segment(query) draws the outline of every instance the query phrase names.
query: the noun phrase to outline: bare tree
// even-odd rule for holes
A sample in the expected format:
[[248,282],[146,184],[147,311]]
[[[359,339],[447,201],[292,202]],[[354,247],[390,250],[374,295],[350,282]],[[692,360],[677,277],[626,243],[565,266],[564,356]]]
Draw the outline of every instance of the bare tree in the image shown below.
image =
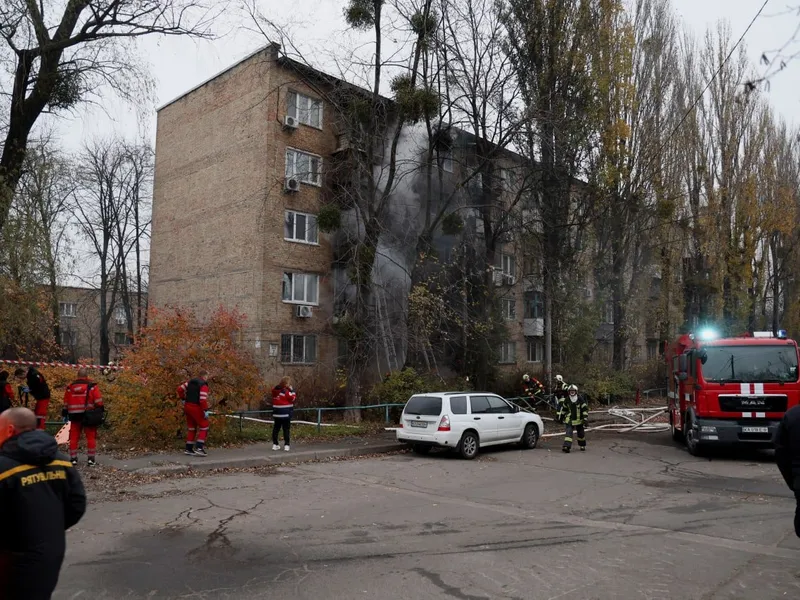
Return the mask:
[[594,227],[598,251],[595,268],[599,292],[607,291],[613,310],[613,365],[621,371],[628,365],[627,341],[637,332],[637,311],[631,312],[636,304],[642,306],[651,281],[647,276],[656,260],[652,233],[655,227],[661,193],[657,183],[662,180],[670,127],[673,123],[671,97],[674,88],[677,63],[674,20],[670,13],[670,3],[665,0],[638,0],[630,14],[620,5],[605,14],[605,21],[599,23],[595,65],[599,89],[598,102],[602,122],[598,139],[598,150],[592,161],[591,183],[599,196]]
[[[147,198],[141,193],[147,184],[149,170],[142,167],[150,162],[150,149],[134,149],[119,140],[109,139],[88,144],[80,155],[79,188],[76,193],[75,216],[79,232],[92,248],[91,256],[97,263],[97,288],[99,295],[99,356],[102,363],[107,363],[110,355],[109,322],[121,298],[130,329],[133,322],[129,293],[128,262],[131,252],[135,252],[148,224],[141,221],[142,201]],[[141,273],[141,265],[137,263],[137,273]]]
[[547,378],[551,379],[553,358],[552,353],[556,297],[580,245],[580,235],[587,212],[585,194],[575,194],[574,181],[584,173],[597,123],[593,109],[596,96],[596,85],[590,67],[595,47],[597,17],[600,3],[594,0],[554,0],[549,2],[521,0],[506,0],[502,5],[502,16],[507,32],[507,49],[520,89],[522,125],[518,146],[527,159],[530,176],[536,178],[540,193],[534,195],[532,202],[541,221],[541,228],[537,235],[541,247],[545,329],[545,367]]
[[0,35],[5,43],[1,53],[7,60],[9,53],[14,64],[8,118],[0,163],[0,232],[4,228],[12,198],[20,178],[31,132],[41,114],[71,109],[88,100],[100,89],[109,86],[126,99],[135,99],[150,89],[146,70],[136,57],[133,38],[149,35],[186,35],[196,37],[210,37],[213,19],[224,10],[226,2],[197,0],[91,0],[47,1],[7,0],[0,9]]
[[44,142],[29,149],[24,166],[24,171],[15,200],[15,204],[27,204],[35,217],[30,224],[30,231],[35,237],[38,248],[38,264],[31,264],[30,269],[38,268],[42,278],[49,288],[51,311],[54,327],[54,340],[60,340],[59,296],[59,283],[67,261],[70,240],[68,234],[68,224],[71,217],[73,195],[75,183],[71,171],[70,161],[57,150],[52,142]]

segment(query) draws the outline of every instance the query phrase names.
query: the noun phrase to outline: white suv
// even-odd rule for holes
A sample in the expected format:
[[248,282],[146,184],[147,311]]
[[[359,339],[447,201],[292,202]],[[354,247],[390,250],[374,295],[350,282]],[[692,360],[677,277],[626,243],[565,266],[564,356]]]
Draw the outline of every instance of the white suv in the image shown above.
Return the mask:
[[427,453],[433,446],[455,449],[466,459],[476,458],[480,447],[520,442],[525,448],[534,448],[544,430],[542,420],[537,414],[521,411],[519,407],[494,394],[480,392],[445,392],[441,393],[418,394],[411,397],[404,408],[396,435],[398,441],[409,444],[416,453]]

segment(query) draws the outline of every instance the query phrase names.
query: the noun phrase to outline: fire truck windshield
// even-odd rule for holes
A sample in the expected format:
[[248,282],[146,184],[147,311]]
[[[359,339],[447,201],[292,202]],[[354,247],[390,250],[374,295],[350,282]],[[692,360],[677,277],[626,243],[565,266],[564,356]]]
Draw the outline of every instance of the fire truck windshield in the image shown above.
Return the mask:
[[768,382],[795,382],[798,378],[798,364],[796,351],[793,345],[785,345],[762,346],[707,346],[703,348],[707,357],[701,368],[703,377],[706,381],[723,383]]

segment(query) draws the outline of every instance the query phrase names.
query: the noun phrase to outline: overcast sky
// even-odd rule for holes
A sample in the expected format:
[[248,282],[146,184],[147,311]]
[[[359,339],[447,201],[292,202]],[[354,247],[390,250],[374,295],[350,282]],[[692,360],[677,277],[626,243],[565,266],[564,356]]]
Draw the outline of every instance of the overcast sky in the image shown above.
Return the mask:
[[[162,105],[219,72],[264,44],[264,37],[250,30],[248,19],[243,15],[231,15],[224,27],[230,32],[222,39],[211,42],[177,38],[141,41],[141,53],[150,62],[157,84],[156,106]],[[330,54],[344,55],[346,48],[358,43],[357,37],[347,33],[341,11],[346,0],[304,0],[297,2],[261,0],[261,10],[276,22],[290,25],[290,34],[302,46],[310,61],[324,69],[335,70],[330,57],[313,50],[323,48]],[[155,105],[147,110],[144,118],[139,118],[125,105],[108,102],[104,111],[94,107],[73,118],[61,120],[58,127],[65,145],[76,149],[85,138],[114,131],[127,136],[144,135],[153,141],[155,136]],[[674,11],[700,38],[709,26],[721,19],[729,19],[735,40],[740,36],[764,0],[673,0]],[[783,14],[787,8],[787,1],[772,0],[750,31],[744,43],[755,66],[763,51],[776,49],[789,39],[800,22],[800,15]],[[800,60],[772,79],[768,97],[778,113],[790,122],[799,123],[800,92],[796,83],[800,78]]]

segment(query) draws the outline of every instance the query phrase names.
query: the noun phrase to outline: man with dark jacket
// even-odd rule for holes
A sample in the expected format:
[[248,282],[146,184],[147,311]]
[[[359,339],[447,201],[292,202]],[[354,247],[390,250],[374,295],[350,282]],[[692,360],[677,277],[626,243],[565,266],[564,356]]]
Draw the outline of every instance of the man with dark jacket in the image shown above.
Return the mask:
[[796,500],[796,510],[794,520],[794,526],[796,534],[800,538],[800,405],[793,407],[786,412],[776,432],[774,441],[776,462],[780,472],[788,486],[794,493]]
[[25,378],[27,391],[35,398],[35,406],[34,411],[37,418],[37,428],[44,431],[50,400],[50,389],[43,375],[35,368],[35,367],[30,366],[26,372],[22,367],[15,370],[15,377],[20,380]]
[[0,413],[12,407],[14,398],[12,386],[8,382],[9,372],[2,370],[4,371],[0,371]]
[[86,509],[86,497],[83,485],[78,473],[66,456],[58,453],[56,440],[45,432],[36,429],[36,415],[26,407],[14,407],[0,415],[0,514],[5,522],[0,531],[0,597],[9,600],[49,600],[56,586],[66,549],[66,531],[81,519]]

